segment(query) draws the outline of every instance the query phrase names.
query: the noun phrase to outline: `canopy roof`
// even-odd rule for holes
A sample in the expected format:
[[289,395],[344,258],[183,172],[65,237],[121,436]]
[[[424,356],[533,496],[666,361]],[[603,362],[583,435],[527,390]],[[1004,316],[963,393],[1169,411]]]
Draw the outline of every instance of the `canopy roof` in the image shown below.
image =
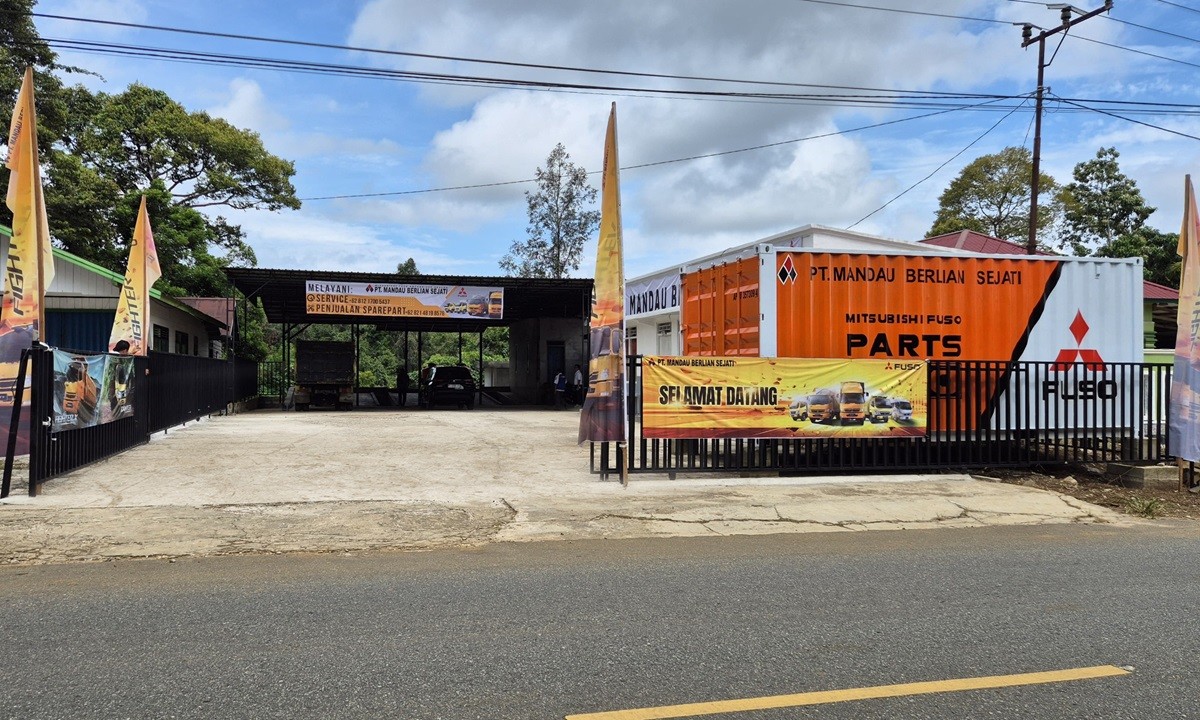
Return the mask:
[[[261,299],[268,321],[274,323],[352,324],[371,325],[386,330],[441,331],[475,331],[492,326],[506,326],[522,320],[537,318],[589,318],[593,279],[557,279],[475,276],[425,275],[410,276],[393,273],[371,273],[245,268],[227,268],[225,272],[236,288],[250,299]],[[372,283],[453,286],[504,287],[504,313],[502,319],[466,318],[387,318],[334,315],[311,315],[306,312],[306,280],[325,282]]]

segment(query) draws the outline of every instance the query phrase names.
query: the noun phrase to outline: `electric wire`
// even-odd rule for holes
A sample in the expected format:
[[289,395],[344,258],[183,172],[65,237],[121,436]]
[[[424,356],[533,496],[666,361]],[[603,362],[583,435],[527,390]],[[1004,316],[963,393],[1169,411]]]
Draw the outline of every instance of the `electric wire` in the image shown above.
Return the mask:
[[1178,8],[1187,11],[1200,14],[1200,9],[1189,7],[1175,2],[1171,2],[1168,0],[1158,0],[1160,3]]
[[1128,122],[1182,137],[1194,140],[1200,140],[1200,136],[1193,135],[1131,118],[1112,112],[1088,106],[1068,99],[1054,96],[1061,102],[1086,110],[1118,119]]
[[[619,171],[628,171],[748,152],[853,133],[931,117],[969,108],[960,108],[943,110],[820,134],[729,150],[694,155],[680,158],[623,166]],[[481,184],[401,191],[310,197],[299,199],[307,201],[370,198],[393,196],[412,195],[455,190],[472,189],[521,184],[535,182],[534,178]],[[602,171],[590,171],[589,176],[598,174]],[[1019,108],[1014,108],[1010,114]]]
[[[435,73],[424,73],[309,61],[236,55],[91,41],[51,39],[47,41],[53,46],[83,52],[205,65],[228,66],[310,74],[391,80],[424,84],[455,85],[485,88],[535,89],[556,92],[580,92],[668,98],[720,100],[738,102],[763,102],[864,108],[881,107],[915,109],[933,109],[962,106],[948,101],[976,99],[1014,100],[1023,96],[979,93],[910,94],[894,91],[888,94],[749,93],[699,89],[695,90],[556,82]],[[1079,99],[1083,102],[1119,106],[1124,112],[1138,114],[1198,114],[1200,107],[1191,104],[1097,99]],[[985,103],[971,107],[977,110],[1004,112],[1021,105],[995,105]]]
[[816,101],[852,103],[862,107],[883,105],[913,107],[918,109],[944,107],[952,100],[985,99],[1016,99],[1015,95],[964,93],[896,93],[862,94],[768,93],[694,89],[638,87],[481,76],[395,70],[330,63],[223,54],[102,42],[55,39],[45,41],[55,48],[92,51],[104,54],[264,69],[419,82],[434,82],[444,84],[460,84],[478,87],[501,87],[517,89],[541,89],[554,91],[568,89],[634,93],[663,96]]
[[[896,92],[892,89],[729,78],[671,74],[520,62],[381,49],[261,36],[198,30],[168,26],[145,24],[34,12],[31,16],[77,22],[200,36],[258,42],[423,59],[505,66],[528,69],[551,70],[583,73],[615,75],[656,79],[697,81],[769,86],[861,91],[866,92]],[[961,93],[940,93],[936,91],[922,91],[930,95],[957,96]]]
[[[58,47],[87,52],[202,64],[227,65],[261,69],[478,87],[641,94],[658,96],[743,101],[784,101],[808,104],[834,104],[844,107],[887,107],[911,109],[939,108],[936,112],[807,137],[718,152],[624,167],[628,170],[745,152],[848,133],[952,112],[982,109],[1007,112],[980,139],[1026,104],[999,105],[995,103],[1024,96],[926,91],[899,91],[892,89],[650,73],[527,63],[405,52],[238,34],[214,32],[41,13],[31,13],[39,17],[231,39],[429,59],[583,73],[763,86],[855,90],[871,95],[731,92],[727,91],[629,87],[394,70],[308,61],[290,60],[74,40],[46,41]],[[1074,111],[1098,113],[1192,139],[1200,138],[1130,118],[1128,114],[1189,115],[1200,112],[1194,105],[1100,100],[1081,100],[1053,96]],[[796,0],[816,4],[998,24],[1011,24],[993,19],[876,6],[829,0]],[[313,200],[392,196],[531,183],[530,179],[407,191],[303,198]],[[1199,65],[1074,34],[1080,40],[1195,67]],[[986,102],[948,107],[948,100],[988,98]],[[1122,114],[1103,110],[1084,103],[1120,106]],[[1174,34],[1125,21],[1120,22],[1167,35]],[[855,223],[853,227],[888,205],[898,197]]]
[[990,18],[974,17],[924,11],[858,4],[833,0],[795,0],[801,2],[858,9],[872,10],[902,14],[971,21],[1007,25],[1011,25],[1011,22]]
[[989,128],[928,174],[877,208],[844,229],[850,230],[871,217],[931,178],[964,153],[982,140],[1016,112],[1016,107],[998,120]]

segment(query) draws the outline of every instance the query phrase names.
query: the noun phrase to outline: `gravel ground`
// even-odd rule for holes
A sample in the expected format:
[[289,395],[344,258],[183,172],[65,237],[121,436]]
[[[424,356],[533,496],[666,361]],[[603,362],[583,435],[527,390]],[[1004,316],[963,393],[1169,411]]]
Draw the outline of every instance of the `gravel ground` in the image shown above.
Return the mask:
[[1102,466],[1075,465],[1071,466],[1053,466],[1032,470],[992,470],[982,474],[972,473],[976,479],[994,479],[1003,482],[1054,491],[1103,507],[1138,517],[1158,517],[1200,520],[1200,487],[1189,490],[1130,487],[1104,474]]

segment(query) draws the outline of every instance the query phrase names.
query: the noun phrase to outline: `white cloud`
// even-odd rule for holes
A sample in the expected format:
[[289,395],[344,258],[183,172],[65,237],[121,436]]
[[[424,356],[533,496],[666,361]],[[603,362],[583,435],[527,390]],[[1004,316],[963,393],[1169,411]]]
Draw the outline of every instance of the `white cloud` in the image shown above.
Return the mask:
[[235,78],[229,84],[229,96],[223,104],[209,109],[210,114],[224,119],[236,127],[263,133],[288,129],[291,125],[287,118],[275,110],[267,100],[259,84],[252,80],[244,78]]
[[371,225],[334,219],[309,211],[277,213],[251,210],[233,219],[241,224],[257,254],[259,267],[289,269],[336,270],[370,272],[393,272],[398,263],[412,256],[421,271],[426,273],[489,274],[494,262],[472,261],[454,247],[442,247],[442,242],[423,234],[391,234]]

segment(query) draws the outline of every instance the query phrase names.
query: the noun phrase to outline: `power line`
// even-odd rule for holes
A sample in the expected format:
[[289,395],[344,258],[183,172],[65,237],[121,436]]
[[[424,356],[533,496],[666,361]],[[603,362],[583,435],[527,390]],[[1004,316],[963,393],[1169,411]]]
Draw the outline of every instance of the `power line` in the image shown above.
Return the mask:
[[948,14],[868,5],[857,4],[832,0],[796,0],[802,2],[857,9],[871,10],[911,15],[944,18],[997,24],[1010,25],[1010,22],[996,19]]
[[[969,109],[973,106],[964,106],[959,108],[955,108],[851,128],[814,135],[730,150],[694,155],[686,157],[620,167],[621,171],[633,170],[736,154],[847,134],[922,119],[960,110]],[[409,195],[464,189],[474,189],[528,183],[536,180],[529,179],[480,184],[404,191],[300,198],[305,201],[364,198]],[[591,171],[589,175],[599,174],[600,171]],[[1009,111],[1010,116],[1020,106]]]
[[1109,16],[1105,16],[1108,20],[1162,35],[1179,39],[1196,43],[1200,43],[1200,39],[1195,38],[1163,30],[1121,19]]
[[[909,92],[883,88],[844,86],[804,83],[683,75],[532,63],[391,50],[271,37],[198,30],[178,27],[144,24],[34,12],[29,15],[52,19],[199,36],[288,45],[411,58],[494,65],[522,68],[672,80],[681,80],[769,86],[861,91],[866,92]],[[921,91],[929,96],[961,97],[961,93],[946,93],[934,91]]]
[[1157,59],[1198,68],[1200,68],[1200,64],[1193,63],[1183,60],[1118,45],[1098,40],[1076,34],[1071,36],[1072,38],[1116,49],[1150,57]]
[[[44,40],[53,47],[77,52],[161,60],[167,62],[238,67],[310,74],[379,79],[428,84],[461,85],[486,88],[535,89],[556,92],[579,92],[652,96],[746,102],[761,102],[767,100],[791,104],[824,105],[857,108],[885,107],[916,109],[960,108],[960,104],[951,105],[948,101],[979,99],[1002,100],[1015,99],[1023,96],[979,93],[937,94],[892,92],[887,94],[752,93],[697,89],[693,90],[557,82],[438,73],[425,73],[310,61],[216,53],[95,41],[50,39]],[[1126,112],[1141,114],[1200,114],[1200,108],[1193,104],[1093,99],[1081,99],[1089,103],[1118,105]],[[1004,112],[1022,105],[980,104],[968,109]]]
[[1060,97],[1058,100],[1073,106],[1093,112],[1111,117],[1171,134],[1194,140],[1200,140],[1200,136],[1197,136],[1134,119],[1122,115],[1097,108],[1087,106],[1077,102]]
[[593,84],[440,73],[405,71],[340,64],[162,48],[93,41],[51,39],[44,40],[53,47],[115,55],[207,64],[385,79],[419,82],[460,83],[474,86],[556,90],[571,89],[651,94],[655,95],[787,100],[816,100],[857,103],[862,106],[880,105],[922,108],[945,107],[950,100],[982,99],[1011,99],[1019,96],[973,93],[907,93],[895,92],[868,94],[766,93],[694,89],[695,90]]
[[1160,3],[1178,8],[1184,10],[1200,14],[1200,9],[1189,7],[1178,3],[1172,2],[1168,0],[1158,0]]
[[844,229],[850,230],[877,213],[881,211],[935,175],[960,156],[983,139],[1014,113],[1019,108],[1014,108],[981,134],[923,178],[914,183],[900,193],[889,200]]
[[[1162,35],[1192,42],[1200,43],[1200,39],[1175,33],[1157,28],[1114,17],[1110,14],[1105,14],[1104,18],[1110,21],[1144,30],[1150,32]],[[1038,0],[1009,0],[1009,2],[1046,7],[1046,3]],[[1194,12],[1200,13],[1200,10],[1190,8],[1170,2],[1165,2],[1165,0],[1159,0],[1165,4]]]

